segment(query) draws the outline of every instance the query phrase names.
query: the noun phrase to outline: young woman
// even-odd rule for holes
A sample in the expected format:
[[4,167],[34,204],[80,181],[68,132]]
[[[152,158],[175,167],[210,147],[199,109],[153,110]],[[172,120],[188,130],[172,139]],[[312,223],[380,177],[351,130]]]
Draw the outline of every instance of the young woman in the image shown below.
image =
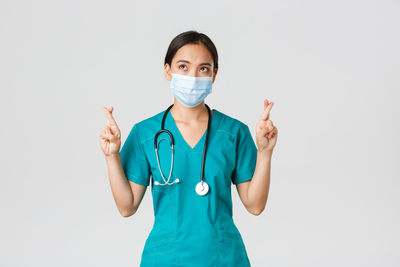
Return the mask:
[[129,217],[137,211],[147,187],[151,182],[151,188],[155,218],[153,227],[145,243],[141,259],[141,266],[250,266],[244,243],[232,217],[231,184],[235,184],[242,203],[251,214],[258,215],[265,209],[270,183],[270,171],[272,152],[277,140],[277,129],[269,118],[273,102],[264,101],[264,110],[256,129],[256,146],[247,125],[237,119],[231,117],[216,109],[211,109],[203,101],[210,92],[218,70],[218,54],[213,42],[204,34],[192,30],[180,34],[171,41],[164,62],[165,78],[171,82],[170,87],[174,95],[174,103],[164,110],[152,116],[134,124],[121,150],[121,133],[112,115],[113,108],[104,108],[108,123],[100,135],[100,144],[106,158],[111,188],[117,206],[122,216]]

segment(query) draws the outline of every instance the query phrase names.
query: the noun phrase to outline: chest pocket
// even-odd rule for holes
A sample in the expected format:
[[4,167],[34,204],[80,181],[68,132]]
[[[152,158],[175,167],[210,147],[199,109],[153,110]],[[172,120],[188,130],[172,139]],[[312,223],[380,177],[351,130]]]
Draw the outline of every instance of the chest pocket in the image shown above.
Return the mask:
[[[173,192],[175,187],[180,186],[181,178],[176,177],[176,175],[174,175],[174,171],[172,171],[171,176],[169,181],[168,182],[169,170],[168,168],[163,169],[164,179],[161,175],[160,171],[157,165],[157,168],[153,168],[151,169],[152,173],[152,182],[153,190],[160,192],[171,193]],[[173,182],[178,178],[180,182],[174,183]],[[166,182],[170,183],[170,185],[166,184]]]
[[236,147],[235,138],[230,132],[223,130],[217,130],[215,135],[209,144],[214,148],[207,151],[207,157],[211,159],[207,162],[206,160],[206,166],[214,171],[216,176],[224,178],[224,187],[229,187],[231,183],[231,175],[235,168],[236,162]]

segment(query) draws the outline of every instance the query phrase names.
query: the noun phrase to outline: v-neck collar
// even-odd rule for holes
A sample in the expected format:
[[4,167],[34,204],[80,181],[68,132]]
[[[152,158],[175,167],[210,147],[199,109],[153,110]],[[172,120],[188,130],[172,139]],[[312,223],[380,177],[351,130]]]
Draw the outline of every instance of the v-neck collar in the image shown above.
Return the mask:
[[[203,152],[206,137],[209,130],[208,127],[199,140],[195,145],[193,148],[187,143],[176,124],[174,119],[172,116],[170,110],[167,114],[166,121],[172,128],[172,132],[174,136],[175,142],[175,146],[177,145],[181,148],[188,152]],[[212,131],[214,127],[216,127],[218,122],[219,112],[215,109],[213,109],[213,114],[211,118],[210,127]],[[211,133],[209,134],[209,138],[210,140]],[[208,142],[210,141],[209,139]]]

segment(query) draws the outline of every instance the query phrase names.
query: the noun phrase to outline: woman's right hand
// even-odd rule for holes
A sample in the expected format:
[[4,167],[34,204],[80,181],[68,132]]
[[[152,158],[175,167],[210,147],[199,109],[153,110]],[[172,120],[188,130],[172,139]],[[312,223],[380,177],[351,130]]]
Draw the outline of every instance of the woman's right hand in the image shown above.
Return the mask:
[[112,107],[108,109],[104,107],[105,108],[103,108],[107,118],[107,123],[103,131],[101,132],[100,137],[100,146],[105,155],[106,156],[110,156],[119,154],[121,143],[121,135],[119,127],[118,127],[116,122],[112,115],[113,107]]

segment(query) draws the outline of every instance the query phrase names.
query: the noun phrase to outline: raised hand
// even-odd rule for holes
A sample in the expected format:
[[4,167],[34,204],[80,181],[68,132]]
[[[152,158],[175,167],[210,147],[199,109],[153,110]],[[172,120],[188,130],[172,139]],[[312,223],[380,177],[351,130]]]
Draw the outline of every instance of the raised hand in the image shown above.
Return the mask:
[[113,107],[112,107],[108,109],[104,107],[104,111],[106,115],[107,121],[107,123],[104,129],[100,134],[100,146],[106,157],[107,156],[114,155],[119,153],[121,144],[121,134],[116,122],[112,115]]
[[269,119],[270,111],[272,108],[274,104],[273,102],[269,102],[266,98],[266,100],[264,100],[264,111],[257,125],[256,130],[256,140],[258,151],[261,151],[272,152],[277,140],[277,136],[278,132],[277,128],[273,125],[272,121]]

